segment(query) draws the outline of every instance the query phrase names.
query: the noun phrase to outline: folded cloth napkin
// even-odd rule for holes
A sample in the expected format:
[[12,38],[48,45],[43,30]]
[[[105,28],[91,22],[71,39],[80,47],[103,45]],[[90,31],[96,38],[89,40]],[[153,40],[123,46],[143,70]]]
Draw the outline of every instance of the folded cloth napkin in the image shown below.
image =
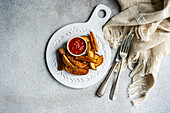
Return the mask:
[[130,74],[132,78],[132,83],[129,85],[128,90],[129,98],[131,98],[134,106],[136,106],[143,102],[151,88],[152,88],[155,82],[158,70],[162,59],[170,50],[170,0],[118,0],[121,7],[121,12],[112,18],[103,28],[103,32],[105,37],[108,41],[112,47],[118,47],[121,43],[125,36],[131,34],[131,33],[135,34],[132,40],[131,45],[127,59],[126,63],[128,67],[132,70]]

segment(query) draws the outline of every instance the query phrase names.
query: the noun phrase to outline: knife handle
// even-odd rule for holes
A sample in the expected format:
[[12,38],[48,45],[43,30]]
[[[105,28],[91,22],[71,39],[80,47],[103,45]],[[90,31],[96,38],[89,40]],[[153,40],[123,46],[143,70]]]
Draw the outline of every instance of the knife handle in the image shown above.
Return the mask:
[[98,89],[96,95],[100,97],[104,97],[103,96],[106,90],[110,79],[113,72],[117,66],[118,64],[118,62],[115,62],[111,67],[111,68],[108,74]]

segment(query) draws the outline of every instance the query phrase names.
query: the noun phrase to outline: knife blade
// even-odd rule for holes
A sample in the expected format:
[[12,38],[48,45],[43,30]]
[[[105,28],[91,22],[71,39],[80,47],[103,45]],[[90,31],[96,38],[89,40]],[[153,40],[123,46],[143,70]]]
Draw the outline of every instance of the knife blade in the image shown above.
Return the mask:
[[116,55],[116,56],[112,65],[113,68],[114,66],[113,72],[114,72],[119,63],[121,59],[121,58],[119,54],[120,48],[118,48]]
[[114,61],[115,62],[119,62],[121,58],[119,54],[119,50],[118,49],[116,56],[116,57]]

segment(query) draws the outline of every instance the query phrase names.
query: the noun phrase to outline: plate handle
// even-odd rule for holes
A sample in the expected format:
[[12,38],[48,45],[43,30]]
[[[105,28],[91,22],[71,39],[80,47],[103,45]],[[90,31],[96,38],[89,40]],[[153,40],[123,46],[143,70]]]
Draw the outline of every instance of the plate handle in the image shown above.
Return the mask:
[[[96,28],[99,27],[97,28],[102,28],[102,27],[108,20],[111,14],[111,12],[110,8],[105,5],[101,4],[99,4],[95,9],[92,14],[90,18],[87,23],[91,25],[89,26],[92,26]],[[98,13],[101,11],[105,12],[104,13],[104,16],[103,17],[99,17]]]

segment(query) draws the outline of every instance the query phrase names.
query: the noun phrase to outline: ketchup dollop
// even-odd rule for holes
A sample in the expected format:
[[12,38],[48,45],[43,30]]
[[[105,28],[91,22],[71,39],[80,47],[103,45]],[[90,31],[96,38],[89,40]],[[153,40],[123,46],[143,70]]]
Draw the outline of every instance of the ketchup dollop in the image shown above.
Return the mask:
[[81,54],[85,51],[86,47],[86,44],[84,40],[78,37],[74,37],[76,38],[71,39],[68,45],[69,51],[73,54],[77,55]]

